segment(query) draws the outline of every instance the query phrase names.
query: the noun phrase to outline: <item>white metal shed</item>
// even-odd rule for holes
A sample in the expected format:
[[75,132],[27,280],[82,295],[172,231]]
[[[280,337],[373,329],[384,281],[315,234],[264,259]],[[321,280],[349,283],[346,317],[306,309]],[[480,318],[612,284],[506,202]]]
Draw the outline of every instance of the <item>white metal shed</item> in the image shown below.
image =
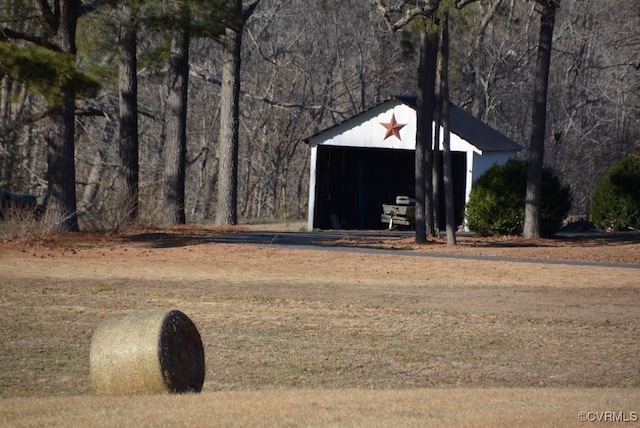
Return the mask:
[[[416,125],[416,98],[397,96],[342,123],[324,130],[306,139],[311,149],[308,225],[309,231],[315,228],[326,229],[339,227],[355,229],[373,229],[385,227],[380,221],[382,204],[393,202],[398,195],[413,196],[415,184],[414,176]],[[493,165],[505,163],[523,147],[452,103],[450,109],[450,138],[454,178],[456,220],[462,223],[464,219],[464,208],[474,181]]]

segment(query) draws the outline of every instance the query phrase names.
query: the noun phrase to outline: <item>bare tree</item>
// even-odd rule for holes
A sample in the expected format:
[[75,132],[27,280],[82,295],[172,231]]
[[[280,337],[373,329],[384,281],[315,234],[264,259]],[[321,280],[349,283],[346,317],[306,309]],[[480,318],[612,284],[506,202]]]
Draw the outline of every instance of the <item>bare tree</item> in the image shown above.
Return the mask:
[[[308,181],[308,152],[303,140],[320,129],[335,125],[394,94],[403,93],[416,85],[405,77],[408,60],[401,55],[399,34],[381,31],[385,25],[372,7],[361,10],[349,26],[343,24],[361,5],[357,0],[318,2],[313,3],[297,0],[284,2],[262,1],[245,30],[243,53],[243,70],[241,101],[238,213],[242,217],[298,218],[306,213]],[[276,31],[284,27],[288,31]]]
[[[640,24],[640,15],[627,13],[638,5],[632,0],[617,0],[605,3],[565,3],[554,28],[554,57],[549,85],[553,95],[548,99],[547,136],[545,147],[545,165],[554,169],[571,189],[573,198],[573,215],[585,216],[589,214],[592,193],[597,182],[597,177],[613,163],[639,146],[633,144],[640,136],[640,123],[637,119],[638,109],[632,107],[640,104],[640,93],[637,89],[640,65],[635,54],[640,48],[640,33],[636,30]],[[585,174],[594,178],[585,180]]]
[[30,96],[26,85],[9,75],[0,76],[0,187],[7,190],[33,191],[42,187],[44,180],[44,172],[29,166],[34,163],[39,164],[32,156],[32,152],[38,150],[38,145],[34,143],[32,133],[27,131],[34,126],[33,122],[41,115],[31,116],[31,106],[34,98]]

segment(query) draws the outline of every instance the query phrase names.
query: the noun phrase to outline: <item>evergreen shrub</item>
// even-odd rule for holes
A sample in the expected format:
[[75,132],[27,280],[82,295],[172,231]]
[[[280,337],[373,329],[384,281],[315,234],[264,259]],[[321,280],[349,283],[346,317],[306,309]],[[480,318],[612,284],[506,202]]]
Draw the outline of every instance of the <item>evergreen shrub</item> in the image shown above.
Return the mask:
[[623,158],[606,171],[600,179],[595,189],[592,197],[591,214],[592,221],[598,229],[609,231],[622,231],[632,229],[640,229],[640,152],[636,152]]
[[[502,165],[495,165],[489,169],[474,183],[466,209],[466,216],[469,228],[481,236],[504,235],[519,235],[523,233],[527,171],[527,164],[521,161],[511,160]],[[541,218],[540,223],[540,236],[550,236],[556,233],[561,228],[563,220],[571,208],[571,196],[569,188],[561,184],[559,180],[550,169],[544,168],[543,173]]]

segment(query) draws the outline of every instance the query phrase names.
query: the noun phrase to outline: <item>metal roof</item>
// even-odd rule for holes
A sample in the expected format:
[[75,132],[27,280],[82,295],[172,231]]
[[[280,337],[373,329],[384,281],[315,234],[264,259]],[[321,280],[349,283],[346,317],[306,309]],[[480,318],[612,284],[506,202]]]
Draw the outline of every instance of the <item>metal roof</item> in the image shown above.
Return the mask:
[[[461,108],[450,102],[450,130],[482,151],[494,152],[503,151],[520,151],[523,147],[519,144]],[[413,96],[395,96],[394,98],[411,107],[417,110],[417,97]]]

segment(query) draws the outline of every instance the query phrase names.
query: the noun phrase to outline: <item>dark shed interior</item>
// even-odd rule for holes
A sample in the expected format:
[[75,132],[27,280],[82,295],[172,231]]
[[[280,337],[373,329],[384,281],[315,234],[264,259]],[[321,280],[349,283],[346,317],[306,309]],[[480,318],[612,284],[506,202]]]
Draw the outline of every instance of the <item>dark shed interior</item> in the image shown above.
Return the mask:
[[[343,228],[348,229],[382,229],[388,226],[380,220],[383,203],[395,203],[396,196],[403,195],[413,197],[415,185],[415,152],[411,150],[403,150],[326,146],[318,146],[316,170],[316,192],[315,199],[314,228],[327,229]],[[452,168],[454,172],[454,202],[456,217],[456,224],[461,224],[464,217],[464,207],[466,160],[465,152],[452,152]],[[444,205],[441,204],[440,214],[442,230],[444,227]]]

